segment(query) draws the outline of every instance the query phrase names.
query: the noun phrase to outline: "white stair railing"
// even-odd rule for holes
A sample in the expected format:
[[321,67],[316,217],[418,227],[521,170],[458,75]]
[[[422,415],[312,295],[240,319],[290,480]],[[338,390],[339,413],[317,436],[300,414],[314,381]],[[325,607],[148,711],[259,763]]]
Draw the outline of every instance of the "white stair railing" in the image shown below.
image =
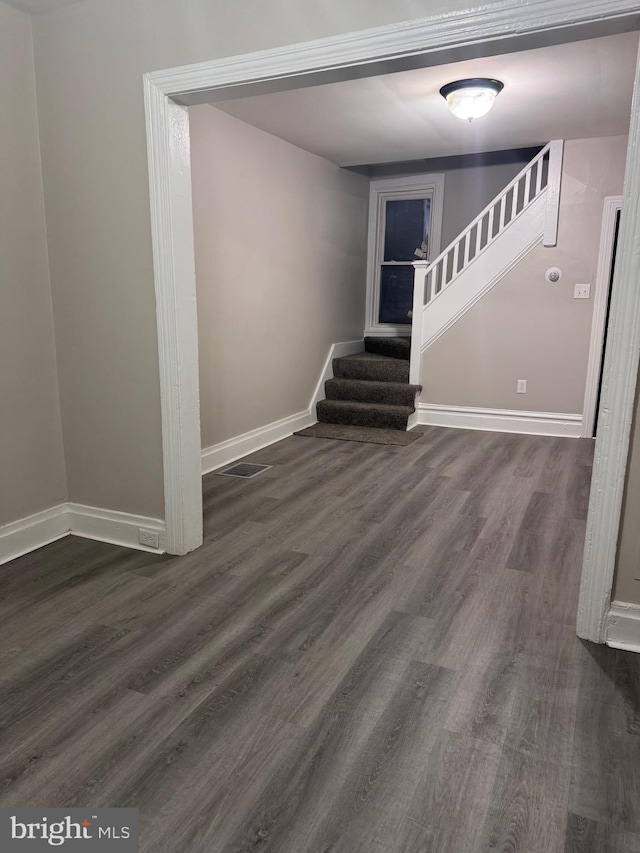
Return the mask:
[[563,140],[554,140],[547,144],[482,212],[432,261],[415,263],[412,323],[411,382],[419,383],[419,362],[422,349],[422,315],[432,301],[447,288],[519,217],[545,192],[547,197],[543,245],[548,246],[556,245],[563,149]]

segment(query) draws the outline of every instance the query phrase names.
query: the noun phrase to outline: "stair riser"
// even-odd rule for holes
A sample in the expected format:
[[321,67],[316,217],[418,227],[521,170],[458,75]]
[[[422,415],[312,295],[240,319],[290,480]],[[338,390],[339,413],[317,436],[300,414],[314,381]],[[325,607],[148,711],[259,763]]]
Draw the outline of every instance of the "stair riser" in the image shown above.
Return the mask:
[[335,378],[355,379],[369,381],[392,382],[407,383],[409,379],[409,362],[399,361],[390,362],[371,360],[353,360],[338,358],[333,360],[333,372]]
[[319,421],[325,423],[342,424],[386,429],[407,430],[408,414],[394,412],[372,413],[346,409],[336,409],[331,406],[331,401],[322,401],[317,404],[317,416]]
[[409,360],[410,356],[410,339],[390,337],[390,338],[368,337],[364,339],[365,347],[365,351],[376,354],[399,359]]
[[330,400],[349,400],[389,405],[414,406],[416,393],[416,388],[405,384],[399,385],[395,383],[382,383],[371,386],[373,383],[350,380],[331,379],[325,383],[325,390],[326,398]]

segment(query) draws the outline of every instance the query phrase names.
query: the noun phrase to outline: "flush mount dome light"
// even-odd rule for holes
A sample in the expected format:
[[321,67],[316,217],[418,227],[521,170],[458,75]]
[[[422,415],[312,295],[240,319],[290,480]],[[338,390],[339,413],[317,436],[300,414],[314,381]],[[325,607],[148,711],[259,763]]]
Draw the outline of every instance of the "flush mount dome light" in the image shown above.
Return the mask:
[[440,88],[440,93],[446,101],[452,114],[461,119],[471,121],[488,113],[492,106],[496,97],[504,87],[503,83],[497,80],[485,78],[469,78],[450,83]]

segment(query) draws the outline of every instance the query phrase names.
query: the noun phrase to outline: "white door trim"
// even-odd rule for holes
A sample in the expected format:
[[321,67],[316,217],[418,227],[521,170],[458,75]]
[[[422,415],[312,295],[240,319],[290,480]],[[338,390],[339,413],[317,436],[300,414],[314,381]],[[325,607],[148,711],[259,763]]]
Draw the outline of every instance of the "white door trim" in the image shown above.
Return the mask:
[[577,622],[578,636],[601,644],[606,639],[606,622],[610,607],[635,396],[640,348],[640,288],[636,285],[640,278],[640,115],[640,61],[636,69],[616,263],[613,278],[607,342],[602,380],[601,397],[587,525]]
[[[184,554],[202,545],[202,506],[197,317],[190,167],[189,121],[187,108],[177,104],[146,75],[144,81],[153,255],[160,378],[166,542],[167,552]],[[173,86],[180,85],[174,78]]]
[[583,413],[583,428],[582,437],[592,438],[595,419],[607,310],[613,245],[615,233],[616,213],[622,208],[622,196],[607,196],[604,200],[601,236],[594,290],[593,314]]
[[[385,216],[384,204],[388,200],[426,196],[431,197],[431,205],[429,231],[429,260],[435,259],[440,254],[444,198],[445,175],[441,173],[435,174],[423,174],[405,177],[377,179],[370,181],[368,231],[365,333],[365,335],[411,335],[411,322],[403,325],[381,324],[378,320],[379,315],[380,249],[384,238]],[[413,264],[414,258],[407,265]]]
[[[494,43],[486,53],[535,47],[558,38],[559,30],[565,29],[567,41],[637,27],[640,6],[628,0],[542,0],[502,0],[468,9],[339,36],[152,73],[144,77],[149,167],[152,236],[157,310],[161,393],[167,551],[181,554],[198,546],[202,540],[197,335],[189,163],[188,115],[175,102],[196,103],[205,91],[217,90],[221,97],[239,85],[247,95],[255,89],[271,91],[361,75],[364,64],[374,73],[419,65],[418,54],[428,54],[430,64],[480,55],[483,43]],[[602,423],[598,436],[579,618],[579,634],[601,642],[611,587],[634,396],[640,339],[640,291],[634,286],[640,278],[640,200],[640,108],[637,95],[640,81],[636,79],[622,217],[603,386]]]

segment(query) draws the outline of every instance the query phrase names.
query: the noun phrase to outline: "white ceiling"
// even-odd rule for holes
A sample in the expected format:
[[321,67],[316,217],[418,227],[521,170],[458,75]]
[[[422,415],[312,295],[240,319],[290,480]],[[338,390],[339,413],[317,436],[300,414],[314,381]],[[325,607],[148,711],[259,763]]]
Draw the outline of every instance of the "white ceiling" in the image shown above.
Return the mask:
[[[543,143],[555,138],[584,138],[627,134],[639,33],[624,34],[374,77],[221,102],[214,105],[244,121],[345,167],[523,147]],[[489,115],[468,124],[452,116],[439,93],[440,86],[453,80],[476,76],[497,78],[506,84]]]
[[38,14],[54,10],[79,1],[80,0],[4,0],[10,5],[28,14]]

